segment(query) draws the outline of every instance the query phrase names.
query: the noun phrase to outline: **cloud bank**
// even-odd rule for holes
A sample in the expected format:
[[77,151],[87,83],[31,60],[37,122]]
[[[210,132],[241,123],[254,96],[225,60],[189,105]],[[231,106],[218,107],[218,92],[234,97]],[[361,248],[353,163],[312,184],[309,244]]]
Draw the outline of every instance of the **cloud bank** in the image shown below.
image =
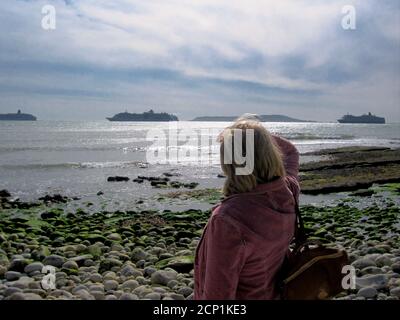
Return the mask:
[[[346,112],[358,114],[370,111],[385,116],[392,122],[400,120],[400,4],[396,0],[348,1],[298,0],[263,1],[209,0],[154,0],[150,1],[126,0],[46,0],[3,0],[0,5],[0,112],[12,112],[18,107],[36,114],[42,119],[100,119],[126,109],[138,112],[151,108],[175,113],[184,120],[199,115],[234,115],[249,111],[264,114],[285,114],[299,118],[333,121]],[[50,4],[56,8],[57,18],[56,30],[44,30],[41,25],[43,6]],[[341,23],[343,17],[342,8],[346,5],[353,5],[356,10],[356,30],[343,30]]]

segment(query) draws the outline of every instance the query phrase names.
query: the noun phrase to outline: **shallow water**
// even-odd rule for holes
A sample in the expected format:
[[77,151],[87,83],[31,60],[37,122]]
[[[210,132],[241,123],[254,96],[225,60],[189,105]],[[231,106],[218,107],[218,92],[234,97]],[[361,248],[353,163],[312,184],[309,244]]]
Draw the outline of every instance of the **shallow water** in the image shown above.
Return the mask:
[[[119,175],[134,178],[138,175],[157,176],[165,172],[176,170],[182,175],[172,180],[196,182],[200,184],[199,188],[221,186],[223,179],[217,178],[219,172],[219,152],[216,140],[220,131],[230,123],[212,122],[145,123],[121,123],[104,121],[90,122],[38,121],[36,122],[0,122],[0,189],[5,188],[23,200],[32,200],[48,193],[60,193],[70,196],[79,196],[89,200],[97,198],[96,194],[100,190],[104,192],[104,201],[128,203],[141,197],[147,197],[160,192],[147,184],[106,182],[108,176]],[[373,125],[357,124],[317,123],[265,123],[266,127],[273,133],[281,135],[291,140],[297,147],[301,153],[323,149],[355,145],[400,147],[400,124]],[[170,156],[165,164],[146,164],[156,148]],[[147,135],[156,129],[163,134],[155,139],[147,141]],[[301,162],[318,161],[319,157],[301,156]],[[177,150],[179,162],[174,161]],[[189,140],[186,135],[192,135]]]

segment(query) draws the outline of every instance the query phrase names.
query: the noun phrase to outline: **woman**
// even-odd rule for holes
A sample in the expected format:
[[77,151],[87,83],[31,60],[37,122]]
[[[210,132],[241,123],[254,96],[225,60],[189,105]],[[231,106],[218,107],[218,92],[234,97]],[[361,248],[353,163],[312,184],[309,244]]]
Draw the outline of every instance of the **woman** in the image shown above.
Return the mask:
[[[295,222],[295,205],[299,195],[298,170],[299,155],[297,149],[287,140],[270,134],[256,119],[239,119],[235,124],[225,129],[220,139],[221,145],[221,166],[226,178],[223,191],[226,197],[220,204],[213,208],[212,213],[196,251],[195,264],[195,288],[194,299],[218,300],[223,299],[279,299],[279,293],[276,289],[276,278],[293,235]],[[234,140],[233,130],[239,130],[242,134],[242,148],[246,149],[245,132],[248,128],[254,131],[254,164],[252,173],[248,175],[236,175],[236,168],[241,167],[235,163],[224,163],[224,143],[228,136]]]

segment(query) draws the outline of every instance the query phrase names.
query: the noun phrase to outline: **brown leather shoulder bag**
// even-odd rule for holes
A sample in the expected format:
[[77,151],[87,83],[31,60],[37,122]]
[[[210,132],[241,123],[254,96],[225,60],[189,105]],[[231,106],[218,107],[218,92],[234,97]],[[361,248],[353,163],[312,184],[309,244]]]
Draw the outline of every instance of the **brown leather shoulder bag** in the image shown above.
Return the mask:
[[299,207],[296,202],[296,216],[295,235],[291,245],[293,249],[289,251],[282,266],[280,276],[280,286],[281,298],[285,300],[319,300],[331,298],[343,291],[342,284],[343,275],[342,272],[342,267],[349,264],[348,256],[346,251],[334,248],[328,248],[318,242],[309,240],[305,231]]

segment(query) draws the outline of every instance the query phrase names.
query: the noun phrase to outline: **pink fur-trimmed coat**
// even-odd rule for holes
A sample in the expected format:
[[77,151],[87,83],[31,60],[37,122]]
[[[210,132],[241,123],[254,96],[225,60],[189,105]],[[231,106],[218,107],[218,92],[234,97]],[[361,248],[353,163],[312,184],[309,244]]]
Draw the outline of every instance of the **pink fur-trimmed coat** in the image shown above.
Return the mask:
[[295,215],[295,196],[298,200],[300,189],[298,180],[299,158],[299,153],[292,143],[282,138],[274,136],[275,141],[280,148],[283,155],[286,175],[271,182],[259,185],[251,192],[233,195],[226,198],[212,210],[212,214],[206,226],[196,251],[194,274],[195,282],[194,299],[200,300],[245,299],[261,300],[272,299],[280,299],[275,287],[276,283],[276,277],[294,233]]

